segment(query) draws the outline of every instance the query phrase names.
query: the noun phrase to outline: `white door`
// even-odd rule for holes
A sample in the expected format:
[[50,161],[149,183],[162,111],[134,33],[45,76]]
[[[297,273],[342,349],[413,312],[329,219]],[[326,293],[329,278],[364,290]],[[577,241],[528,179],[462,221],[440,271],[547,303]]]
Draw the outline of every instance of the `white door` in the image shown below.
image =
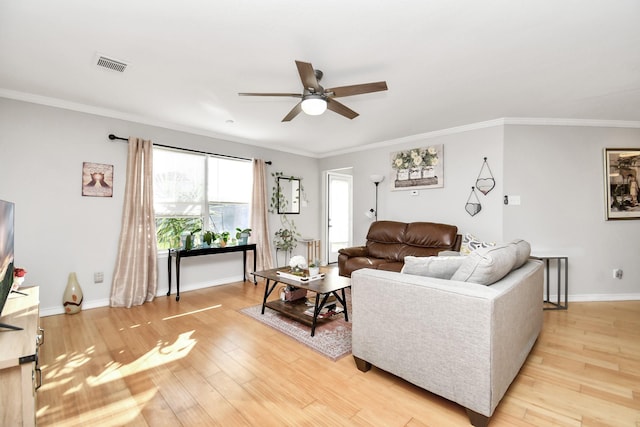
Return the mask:
[[327,228],[326,238],[327,244],[327,257],[328,263],[336,263],[338,259],[338,249],[352,246],[352,176],[336,172],[328,171],[327,176],[327,216],[326,220]]

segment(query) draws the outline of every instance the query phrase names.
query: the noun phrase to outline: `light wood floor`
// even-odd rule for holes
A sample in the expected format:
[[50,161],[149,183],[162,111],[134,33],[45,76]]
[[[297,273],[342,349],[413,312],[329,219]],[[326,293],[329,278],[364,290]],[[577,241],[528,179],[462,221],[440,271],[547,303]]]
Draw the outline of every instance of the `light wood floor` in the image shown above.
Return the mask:
[[[41,322],[46,331],[46,341],[40,353],[45,385],[38,391],[38,422],[40,426],[193,426],[202,425],[247,426],[328,426],[458,426],[469,425],[463,408],[375,368],[365,374],[357,370],[350,355],[334,363],[289,338],[237,312],[241,308],[260,303],[264,285],[245,282],[182,293],[180,302],[163,296],[151,303],[132,309],[103,308],[83,311],[79,314],[44,317]],[[527,361],[494,414],[491,426],[640,426],[640,301],[625,302],[571,303],[568,311],[545,311],[544,330]]]

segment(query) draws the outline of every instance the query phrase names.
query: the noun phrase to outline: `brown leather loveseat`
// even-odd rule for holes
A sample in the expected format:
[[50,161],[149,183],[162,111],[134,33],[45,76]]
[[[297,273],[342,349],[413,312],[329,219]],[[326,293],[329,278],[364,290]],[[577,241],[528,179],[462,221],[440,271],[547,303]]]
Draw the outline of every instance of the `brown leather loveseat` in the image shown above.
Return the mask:
[[416,256],[421,257],[434,256],[444,250],[459,251],[462,239],[461,235],[457,234],[457,227],[452,225],[428,222],[416,222],[408,223],[393,221],[377,221],[371,224],[366,239],[366,245],[340,249],[338,259],[339,275],[349,277],[353,271],[363,268],[368,268],[400,272],[404,264],[404,256]]

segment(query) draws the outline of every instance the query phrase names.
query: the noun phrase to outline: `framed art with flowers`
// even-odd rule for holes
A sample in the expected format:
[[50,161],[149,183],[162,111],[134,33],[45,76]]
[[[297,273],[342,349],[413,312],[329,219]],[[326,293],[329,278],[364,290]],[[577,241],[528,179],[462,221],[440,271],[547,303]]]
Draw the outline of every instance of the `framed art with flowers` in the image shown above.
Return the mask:
[[640,219],[640,204],[639,200],[640,188],[638,179],[638,175],[640,171],[640,148],[621,149],[605,148],[604,153],[605,203],[607,220],[632,219]]
[[82,175],[82,196],[105,197],[113,197],[113,165],[102,164],[87,162],[83,162]]
[[418,148],[414,148],[391,153],[392,181],[392,188],[395,190],[410,190],[419,189],[442,188],[444,184],[443,166],[444,162],[443,144]]

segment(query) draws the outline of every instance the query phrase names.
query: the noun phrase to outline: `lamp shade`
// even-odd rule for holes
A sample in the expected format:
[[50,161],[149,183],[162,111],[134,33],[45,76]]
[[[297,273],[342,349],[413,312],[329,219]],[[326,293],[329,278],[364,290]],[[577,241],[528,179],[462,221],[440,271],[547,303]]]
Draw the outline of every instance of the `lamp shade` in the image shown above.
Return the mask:
[[308,95],[302,100],[301,107],[304,112],[309,115],[321,115],[327,108],[327,101],[319,95],[313,95]]
[[378,174],[374,174],[370,176],[371,183],[372,182],[378,184],[384,180],[384,175]]

